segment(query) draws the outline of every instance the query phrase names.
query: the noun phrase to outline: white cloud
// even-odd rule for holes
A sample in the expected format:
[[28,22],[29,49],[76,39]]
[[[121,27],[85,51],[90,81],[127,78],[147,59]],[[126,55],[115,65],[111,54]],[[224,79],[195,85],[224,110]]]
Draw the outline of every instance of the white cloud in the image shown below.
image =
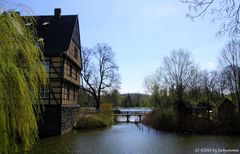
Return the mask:
[[207,64],[207,68],[210,70],[212,70],[216,69],[216,65],[213,61],[209,61]]
[[202,69],[211,70],[216,70],[217,65],[216,64],[216,63],[212,61],[208,61],[208,62],[202,65]]

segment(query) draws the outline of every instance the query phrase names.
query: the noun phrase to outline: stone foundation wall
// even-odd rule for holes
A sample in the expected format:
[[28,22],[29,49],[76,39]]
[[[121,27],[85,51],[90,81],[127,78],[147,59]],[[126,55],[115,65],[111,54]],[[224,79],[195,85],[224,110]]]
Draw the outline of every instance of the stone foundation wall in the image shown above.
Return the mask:
[[77,114],[79,110],[79,106],[75,105],[73,106],[62,106],[61,111],[61,134],[65,133],[67,131],[73,127],[76,121]]
[[45,137],[59,135],[63,134],[69,130],[73,127],[75,122],[77,113],[79,109],[79,106],[75,105],[73,106],[69,106],[49,105],[45,105],[43,106],[45,107],[41,106],[41,110],[42,112],[41,117],[38,121],[38,128],[39,136],[41,137]]

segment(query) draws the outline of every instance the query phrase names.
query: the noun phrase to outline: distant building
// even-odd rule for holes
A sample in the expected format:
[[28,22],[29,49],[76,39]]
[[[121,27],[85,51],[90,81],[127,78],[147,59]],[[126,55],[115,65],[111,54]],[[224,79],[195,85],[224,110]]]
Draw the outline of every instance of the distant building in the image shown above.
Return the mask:
[[218,116],[220,120],[229,119],[233,118],[235,114],[237,106],[228,99],[227,98],[218,106],[217,110],[218,112]]
[[199,118],[205,117],[210,118],[210,114],[212,111],[212,106],[209,104],[204,102],[200,103],[199,102],[196,106],[192,106],[192,104],[191,103],[187,101],[183,101],[183,102],[178,101],[176,102],[175,103],[176,107],[179,114],[184,117],[191,117],[191,116]]
[[210,103],[205,102],[201,102],[199,103],[194,107],[192,108],[193,116],[200,118],[204,118],[203,117],[207,118],[211,118],[211,115],[210,115],[212,112],[212,105],[208,104]]
[[[79,96],[78,98],[80,83],[80,72],[82,68],[81,61],[81,50],[78,15],[61,15],[61,9],[57,8],[59,9],[55,9],[54,15],[40,16],[35,16],[37,24],[36,27],[39,38],[39,45],[42,49],[45,59],[44,63],[49,77],[49,81],[47,86],[40,86],[40,95],[42,100],[44,104],[45,111],[43,113],[43,122],[39,121],[39,134],[45,136],[62,134],[73,126],[75,119],[74,119],[79,107],[78,103]],[[41,47],[41,43],[45,45]]]

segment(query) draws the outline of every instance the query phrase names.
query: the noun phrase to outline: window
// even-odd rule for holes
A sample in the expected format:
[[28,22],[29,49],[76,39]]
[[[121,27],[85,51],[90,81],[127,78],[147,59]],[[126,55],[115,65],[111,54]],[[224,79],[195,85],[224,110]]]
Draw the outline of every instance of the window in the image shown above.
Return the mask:
[[66,90],[67,98],[68,101],[70,98],[70,91],[69,86]]
[[76,92],[74,88],[73,90],[73,100],[75,100],[76,94]]
[[32,24],[33,23],[29,22],[25,24],[27,26],[31,26]]
[[77,75],[78,72],[76,68],[75,71],[75,80],[77,80],[78,74]]
[[49,71],[50,69],[50,61],[44,61],[43,64],[46,70]]
[[49,90],[48,86],[40,86],[40,97],[43,98],[48,98],[49,96]]
[[72,65],[70,63],[69,70],[69,76],[72,77]]
[[49,22],[43,22],[42,25],[44,26],[49,25]]
[[74,47],[74,56],[77,60],[78,58],[78,51],[77,47]]

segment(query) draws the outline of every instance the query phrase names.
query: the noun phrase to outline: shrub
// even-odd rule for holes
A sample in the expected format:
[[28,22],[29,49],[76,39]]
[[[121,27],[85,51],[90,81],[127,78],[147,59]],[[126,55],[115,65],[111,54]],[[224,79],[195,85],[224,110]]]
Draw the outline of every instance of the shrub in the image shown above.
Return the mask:
[[156,110],[149,114],[150,115],[145,116],[142,122],[147,125],[157,129],[165,130],[170,131],[177,131],[178,129],[177,117],[175,112],[173,111],[175,110],[165,110],[163,113],[161,110],[157,109]]
[[100,106],[100,110],[102,114],[112,114],[112,104],[108,103],[102,103]]
[[90,117],[79,117],[77,120],[76,124],[75,124],[74,128],[79,129],[83,129],[87,128],[88,129],[95,128],[106,127],[108,126],[106,122],[101,117],[97,116],[94,116]]
[[177,131],[178,129],[177,117],[175,112],[174,111],[174,110],[170,111],[162,112],[160,111],[156,112],[156,118],[157,124],[158,126],[156,127],[166,130],[173,131]]
[[112,104],[108,103],[103,103],[100,105],[100,109],[101,113],[100,111],[99,117],[101,117],[106,124],[107,126],[111,126],[113,123],[113,117],[112,108]]
[[112,125],[113,123],[112,105],[113,104],[106,103],[104,103],[100,105],[100,111],[101,112],[90,115],[85,115],[87,114],[83,112],[79,113],[76,124],[75,123],[75,128],[78,129],[82,129],[87,128],[87,129],[103,127],[108,127]]

